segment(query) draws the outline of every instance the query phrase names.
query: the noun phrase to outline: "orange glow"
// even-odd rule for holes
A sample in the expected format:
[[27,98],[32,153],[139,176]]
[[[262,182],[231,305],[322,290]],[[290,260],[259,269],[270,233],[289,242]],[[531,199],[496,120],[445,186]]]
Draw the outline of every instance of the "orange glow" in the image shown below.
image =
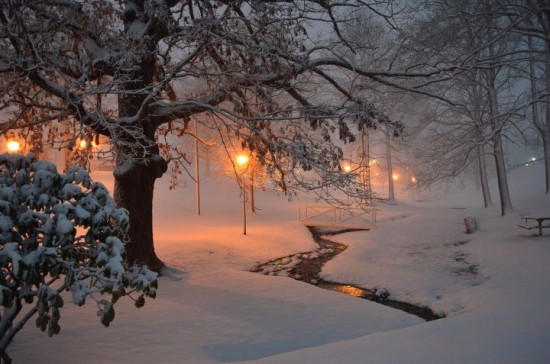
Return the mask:
[[393,180],[396,181],[400,178],[399,177],[397,174],[393,174],[392,177]]
[[9,140],[7,143],[7,149],[9,153],[18,153],[21,147],[20,142],[16,140]]
[[411,177],[411,181],[413,184],[417,182],[417,181],[416,177],[412,176],[414,177]]
[[352,169],[350,164],[348,163],[346,163],[343,168],[344,170],[344,172],[349,173],[351,170]]
[[351,296],[358,297],[364,297],[365,295],[365,291],[359,288],[348,285],[343,285],[334,290],[339,292],[347,294]]
[[247,167],[250,161],[250,157],[246,154],[245,154],[242,153],[237,155],[236,160],[237,163],[240,167],[245,168]]
[[85,139],[81,139],[78,144],[79,148],[80,149],[82,150],[87,148],[88,144],[86,140]]

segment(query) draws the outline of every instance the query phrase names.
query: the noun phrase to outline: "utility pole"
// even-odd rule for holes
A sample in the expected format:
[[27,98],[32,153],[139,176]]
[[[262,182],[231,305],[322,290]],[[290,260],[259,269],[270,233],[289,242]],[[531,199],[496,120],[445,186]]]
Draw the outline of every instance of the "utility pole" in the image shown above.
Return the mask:
[[387,173],[389,190],[389,194],[388,199],[391,200],[395,200],[394,184],[393,175],[392,161],[391,150],[391,137],[390,130],[389,126],[386,125],[386,145]]
[[253,165],[250,172],[250,181],[249,185],[250,193],[250,209],[252,213],[255,213],[255,209],[254,192],[254,170],[255,165]]
[[199,147],[198,128],[198,124],[195,118],[195,171],[196,193],[196,211],[197,215],[201,216],[201,207],[200,184],[200,171],[199,160],[200,162],[199,153]]

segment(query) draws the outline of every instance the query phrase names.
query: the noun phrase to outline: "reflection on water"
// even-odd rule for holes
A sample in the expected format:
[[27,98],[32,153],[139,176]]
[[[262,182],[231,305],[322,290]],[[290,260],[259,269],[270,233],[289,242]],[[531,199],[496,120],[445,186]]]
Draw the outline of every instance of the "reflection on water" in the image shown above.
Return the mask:
[[427,321],[439,319],[446,316],[442,313],[435,313],[428,307],[416,305],[405,302],[395,300],[390,298],[390,294],[385,290],[367,289],[347,284],[341,284],[334,282],[330,282],[321,280],[316,285],[321,288],[337,292],[346,294],[351,296],[369,300],[375,302],[394,308],[404,311],[422,318]]
[[318,285],[323,288],[328,289],[349,295],[351,296],[363,298],[367,296],[367,292],[363,289],[349,285],[342,285],[332,284],[322,283]]
[[367,289],[347,284],[325,281],[319,277],[320,272],[324,264],[338,254],[345,250],[348,246],[330,240],[325,237],[327,235],[334,235],[345,232],[356,231],[356,229],[339,229],[332,231],[319,230],[319,228],[309,227],[314,239],[319,245],[320,248],[315,251],[300,253],[294,255],[278,258],[265,263],[260,264],[252,268],[251,271],[271,275],[288,276],[292,278],[313,284],[321,288],[376,302],[420,317],[427,321],[438,319],[444,317],[443,313],[435,313],[429,308],[395,300],[390,298],[390,294],[387,290]]

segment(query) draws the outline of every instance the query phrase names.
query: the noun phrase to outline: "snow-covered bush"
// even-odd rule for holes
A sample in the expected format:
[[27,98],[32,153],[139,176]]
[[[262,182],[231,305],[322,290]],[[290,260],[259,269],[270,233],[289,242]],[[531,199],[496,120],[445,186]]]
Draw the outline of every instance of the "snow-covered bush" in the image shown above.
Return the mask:
[[2,154],[0,158],[0,351],[3,361],[10,362],[5,350],[15,335],[32,316],[36,315],[36,326],[51,336],[60,332],[60,311],[66,298],[78,305],[83,305],[88,297],[98,304],[98,315],[102,324],[108,326],[114,318],[113,304],[122,296],[136,294],[133,298],[137,307],[143,306],[145,296],[154,298],[156,294],[157,274],[142,266],[128,267],[124,260],[125,240],[129,225],[129,216],[127,210],[116,208],[104,185],[92,182],[88,173],[80,168],[69,169],[65,175],[57,173],[55,166],[48,162],[36,160],[32,154],[26,155]]

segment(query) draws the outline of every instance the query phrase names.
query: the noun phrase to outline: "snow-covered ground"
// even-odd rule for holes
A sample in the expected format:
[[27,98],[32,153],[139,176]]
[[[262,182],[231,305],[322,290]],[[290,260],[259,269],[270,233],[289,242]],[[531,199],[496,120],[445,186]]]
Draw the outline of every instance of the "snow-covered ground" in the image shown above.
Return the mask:
[[[179,277],[161,277],[157,300],[148,300],[144,308],[136,309],[130,300],[120,300],[116,306],[116,318],[108,329],[100,325],[93,302],[79,308],[67,302],[62,312],[61,333],[51,339],[41,332],[30,321],[8,350],[16,363],[198,363],[240,362],[267,363],[550,363],[550,230],[540,237],[518,227],[520,213],[550,214],[550,196],[543,194],[544,179],[541,165],[515,169],[510,174],[511,191],[515,210],[502,218],[497,207],[481,209],[480,194],[475,189],[445,196],[435,201],[419,202],[402,200],[408,193],[398,194],[399,204],[379,206],[378,223],[374,230],[337,235],[330,238],[350,247],[325,266],[321,275],[326,279],[373,288],[388,289],[392,298],[429,306],[436,311],[445,313],[448,318],[426,322],[414,316],[368,301],[325,290],[284,277],[265,276],[247,271],[254,265],[277,257],[315,249],[315,245],[307,229],[295,221],[298,206],[312,202],[306,197],[290,202],[272,192],[256,192],[257,213],[248,217],[248,235],[242,236],[242,207],[235,182],[214,177],[203,177],[202,216],[196,216],[193,185],[169,191],[165,180],[157,185],[155,204],[156,253],[170,266],[179,270]],[[465,234],[463,218],[472,215],[479,219],[481,229],[473,234]],[[96,175],[96,179],[105,179],[107,175]]]

